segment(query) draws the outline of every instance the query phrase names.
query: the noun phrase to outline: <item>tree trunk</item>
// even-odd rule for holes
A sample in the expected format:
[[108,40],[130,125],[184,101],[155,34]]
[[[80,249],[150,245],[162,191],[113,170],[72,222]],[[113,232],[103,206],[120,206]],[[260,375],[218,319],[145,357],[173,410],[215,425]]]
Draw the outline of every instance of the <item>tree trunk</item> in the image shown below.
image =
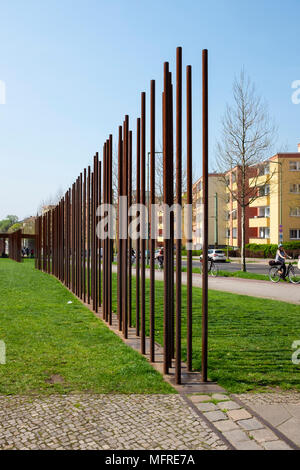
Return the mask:
[[241,220],[241,259],[242,271],[245,272],[246,272],[246,266],[245,247],[245,235],[246,231],[245,216],[245,206],[242,206],[241,209],[242,209]]

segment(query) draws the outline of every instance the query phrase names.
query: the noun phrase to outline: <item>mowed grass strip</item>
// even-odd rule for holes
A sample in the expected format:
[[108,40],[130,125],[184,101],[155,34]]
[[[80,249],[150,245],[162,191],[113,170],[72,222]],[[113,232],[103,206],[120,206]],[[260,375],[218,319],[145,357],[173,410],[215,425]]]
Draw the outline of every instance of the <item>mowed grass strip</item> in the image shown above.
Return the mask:
[[0,259],[0,340],[5,341],[7,357],[6,365],[0,364],[0,394],[63,393],[82,391],[97,393],[175,393],[174,389],[164,382],[162,376],[152,368],[145,358],[127,346],[84,306],[65,288],[55,278],[34,269],[34,260],[26,260],[21,264],[5,259]]
[[[210,290],[209,299],[208,346],[209,350],[208,369],[210,379],[216,381],[230,392],[235,393],[241,393],[247,391],[262,391],[276,388],[300,390],[300,365],[293,364],[292,359],[293,350],[292,343],[296,340],[300,340],[300,306],[276,301]],[[193,369],[201,370],[201,289],[193,287]],[[156,281],[155,292],[155,338],[158,343],[163,344],[163,281]],[[186,361],[186,286],[182,285],[182,358]],[[146,334],[149,335],[149,280],[146,279]],[[132,319],[135,326],[135,277],[133,277],[132,288]],[[116,309],[116,274],[113,274],[113,308]],[[295,295],[300,295],[300,286],[295,286]]]

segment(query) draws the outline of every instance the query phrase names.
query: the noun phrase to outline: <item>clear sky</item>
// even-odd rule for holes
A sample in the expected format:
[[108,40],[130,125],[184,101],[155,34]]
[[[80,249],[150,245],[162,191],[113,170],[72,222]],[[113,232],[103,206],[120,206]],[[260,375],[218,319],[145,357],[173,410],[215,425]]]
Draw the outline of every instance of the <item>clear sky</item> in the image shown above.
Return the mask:
[[[148,96],[150,79],[157,79],[158,110],[161,100],[163,62],[169,60],[174,72],[176,46],[183,46],[183,63],[193,65],[194,104],[193,114],[194,162],[199,175],[201,166],[201,108],[200,89],[202,48],[209,48],[210,161],[214,168],[214,145],[220,129],[220,119],[224,111],[225,103],[231,100],[232,81],[243,65],[256,84],[258,91],[268,102],[271,113],[278,123],[279,135],[278,148],[286,144],[289,151],[295,151],[300,140],[300,105],[291,104],[291,82],[300,79],[300,43],[299,34],[300,0],[294,0],[173,0],[0,0],[0,80],[6,84],[6,104],[0,104],[0,219],[9,214],[15,214],[22,218],[35,213],[42,200],[46,200],[60,189],[65,191],[84,167],[90,164],[95,151],[101,151],[103,143],[111,132],[116,140],[118,125],[122,123],[125,114],[129,114],[133,132],[140,109],[140,91],[146,91]],[[157,143],[158,150],[161,139],[158,132]]]

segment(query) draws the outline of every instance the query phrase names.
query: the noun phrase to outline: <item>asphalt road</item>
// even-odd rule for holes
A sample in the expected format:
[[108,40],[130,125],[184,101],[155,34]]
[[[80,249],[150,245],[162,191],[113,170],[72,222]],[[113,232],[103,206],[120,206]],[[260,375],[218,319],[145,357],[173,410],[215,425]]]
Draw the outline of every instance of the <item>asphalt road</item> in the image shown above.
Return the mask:
[[[251,273],[260,274],[268,274],[269,268],[269,264],[268,266],[267,261],[265,264],[255,263],[247,263],[247,271]],[[220,262],[215,264],[217,265],[219,270],[234,272],[239,271],[241,270],[241,266],[240,263],[233,262],[229,263],[228,263],[227,263]],[[193,267],[200,267],[200,261],[193,260]],[[186,267],[186,260],[182,260],[182,265]]]

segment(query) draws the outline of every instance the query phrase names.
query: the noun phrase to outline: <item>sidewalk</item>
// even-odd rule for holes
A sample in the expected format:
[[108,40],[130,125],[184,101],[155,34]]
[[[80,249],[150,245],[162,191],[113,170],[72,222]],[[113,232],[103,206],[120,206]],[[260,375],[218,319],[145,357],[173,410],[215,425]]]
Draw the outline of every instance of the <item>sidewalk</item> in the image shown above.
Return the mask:
[[[245,295],[275,300],[300,305],[300,285],[294,285],[287,283],[281,283],[275,284],[269,281],[228,277],[229,278],[221,277],[209,277],[209,289],[226,292],[229,292],[241,295]],[[193,273],[193,287],[202,287],[202,279],[201,275]],[[155,280],[163,280],[163,272],[155,269]],[[182,283],[187,284],[187,276],[186,272],[182,272]],[[146,277],[149,278],[150,274],[149,269],[146,269]],[[117,272],[117,267],[114,265],[112,266],[113,272]],[[135,275],[135,268],[132,268],[133,275]]]

